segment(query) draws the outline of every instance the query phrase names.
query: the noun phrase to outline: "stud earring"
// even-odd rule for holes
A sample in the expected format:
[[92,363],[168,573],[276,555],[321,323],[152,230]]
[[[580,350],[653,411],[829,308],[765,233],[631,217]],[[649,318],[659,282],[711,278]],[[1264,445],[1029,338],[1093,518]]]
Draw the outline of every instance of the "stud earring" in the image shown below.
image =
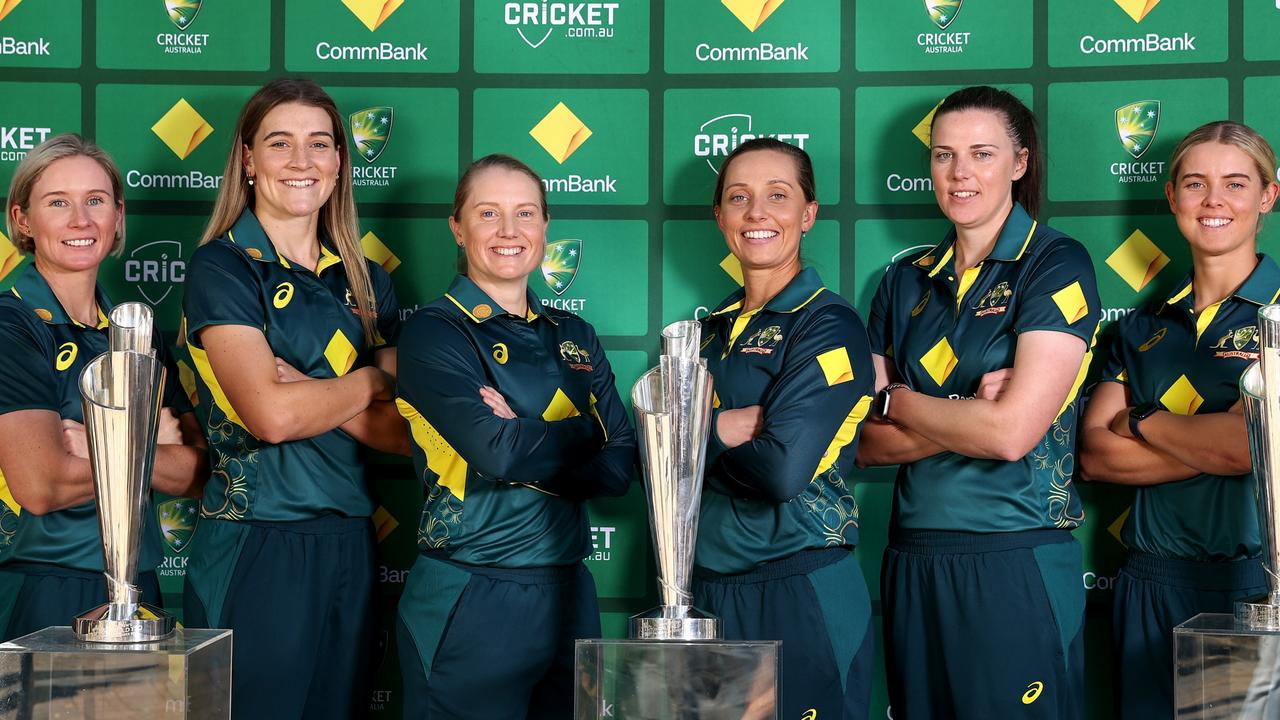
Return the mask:
[[253,186],[254,184],[254,177],[252,176],[248,176],[247,182],[249,186]]

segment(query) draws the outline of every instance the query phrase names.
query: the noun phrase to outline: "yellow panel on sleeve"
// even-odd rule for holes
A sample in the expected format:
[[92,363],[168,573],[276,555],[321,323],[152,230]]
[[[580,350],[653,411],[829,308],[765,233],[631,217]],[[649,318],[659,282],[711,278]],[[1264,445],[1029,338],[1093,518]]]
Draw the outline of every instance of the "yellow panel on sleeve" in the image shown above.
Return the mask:
[[1079,281],[1074,281],[1069,285],[1054,293],[1051,297],[1068,323],[1074,324],[1088,315],[1089,309]]
[[817,360],[822,369],[828,386],[832,386],[853,380],[854,376],[846,347],[839,347],[817,355]]
[[397,398],[396,405],[401,415],[408,421],[413,441],[424,453],[427,459],[428,468],[439,477],[438,484],[447,489],[461,502],[465,499],[467,463],[426,419],[411,405],[401,398]]
[[2,472],[0,472],[0,501],[14,513],[20,515],[22,509],[13,496],[5,480]]
[[216,406],[221,409],[226,416],[231,422],[248,431],[247,427],[232,406],[220,385],[212,369],[205,351],[193,344],[188,345],[191,358],[200,377],[208,388]]
[[855,405],[847,416],[842,422],[835,435],[824,452],[813,477],[817,476],[825,472],[834,464],[840,453],[855,437],[857,429],[868,413],[872,400],[871,396],[865,395]]

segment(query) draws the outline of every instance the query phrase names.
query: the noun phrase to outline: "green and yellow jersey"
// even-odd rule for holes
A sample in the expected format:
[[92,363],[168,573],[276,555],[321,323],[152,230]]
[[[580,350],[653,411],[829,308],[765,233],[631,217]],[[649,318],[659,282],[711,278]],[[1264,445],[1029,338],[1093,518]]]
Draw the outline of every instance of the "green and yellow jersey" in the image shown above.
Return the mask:
[[[83,422],[79,377],[87,362],[109,349],[107,315],[113,305],[99,286],[96,292],[99,311],[99,324],[89,327],[70,318],[33,262],[26,265],[10,290],[0,298],[0,397],[0,414],[27,409],[51,410],[64,419]],[[0,474],[0,563],[38,562],[89,571],[102,571],[102,546],[95,501],[38,516],[20,507]],[[179,415],[191,410],[179,383],[177,370],[158,332],[153,343],[166,368],[163,404]],[[162,558],[161,538],[154,513],[148,513],[141,543],[139,570],[152,571]]]
[[375,344],[367,345],[341,259],[325,237],[321,237],[321,256],[314,272],[292,263],[277,253],[255,216],[247,208],[227,234],[197,249],[188,265],[183,306],[187,346],[196,369],[197,412],[210,446],[211,475],[202,500],[201,516],[230,520],[296,521],[332,514],[351,517],[369,516],[374,508],[364,481],[364,465],[359,443],[338,427],[314,437],[274,444],[252,436],[217,381],[199,339],[199,331],[211,325],[244,325],[262,330],[274,354],[311,378],[335,378],[372,363],[375,349],[394,344],[399,330],[399,310],[388,273],[380,266],[365,258],[373,285],[377,312]]
[[[446,295],[416,312],[406,323],[398,353],[398,407],[410,424],[415,468],[427,491],[418,534],[420,549],[461,563],[513,568],[564,565],[580,561],[590,550],[589,523],[583,499],[625,494],[637,460],[635,434],[616,391],[614,375],[592,326],[574,314],[542,306],[530,291],[526,317],[509,315],[466,276],[457,276]],[[499,418],[480,398],[481,386],[496,388],[506,399],[516,419]]]
[[[859,516],[851,478],[860,426],[870,409],[875,380],[865,327],[851,304],[824,287],[817,271],[808,267],[762,308],[744,311],[742,289],[730,296],[703,321],[703,356],[714,379],[715,407],[708,448],[695,561],[698,566],[720,573],[740,573],[806,549],[857,544]],[[764,429],[751,442],[729,449],[720,440],[713,426],[720,411],[762,405]]]
[[1072,482],[1079,391],[1090,361],[1101,311],[1093,268],[1087,252],[1077,241],[1035,221],[1016,203],[987,259],[959,275],[954,272],[954,228],[936,247],[901,258],[888,268],[873,301],[869,324],[872,352],[892,360],[904,382],[914,390],[939,398],[973,399],[984,373],[1013,367],[1018,336],[1024,332],[1042,330],[1068,333],[1081,338],[1089,347],[1067,399],[1043,438],[1026,456],[1012,462],[972,458],[948,451],[900,466],[894,501],[894,522],[901,528],[995,533],[1046,528],[1077,528],[1084,520],[1080,497]]
[[[1120,383],[1129,389],[1130,405],[1154,403],[1161,409],[1184,416],[1227,411],[1239,401],[1238,381],[1245,368],[1260,356],[1256,314],[1261,306],[1275,302],[1280,294],[1280,269],[1270,257],[1261,254],[1257,267],[1236,292],[1194,314],[1194,286],[1190,276],[1176,286],[1178,290],[1163,302],[1134,312],[1121,320],[1102,380]],[[1227,476],[1201,474],[1184,480],[1136,488],[1132,508],[1121,535],[1130,549],[1163,557],[1201,561],[1219,561],[1256,557],[1262,549],[1250,474]]]

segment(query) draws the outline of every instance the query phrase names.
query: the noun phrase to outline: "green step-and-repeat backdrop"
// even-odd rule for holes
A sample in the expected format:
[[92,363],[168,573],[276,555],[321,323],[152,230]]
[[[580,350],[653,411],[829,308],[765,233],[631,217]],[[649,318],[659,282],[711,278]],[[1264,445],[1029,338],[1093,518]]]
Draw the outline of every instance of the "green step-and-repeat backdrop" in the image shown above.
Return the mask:
[[[772,136],[805,148],[815,160],[821,211],[803,253],[831,286],[865,311],[886,264],[905,252],[936,243],[947,228],[934,203],[925,147],[932,108],[952,89],[978,83],[1003,86],[1030,103],[1040,120],[1048,158],[1047,199],[1041,219],[1079,238],[1093,253],[1108,324],[1171,286],[1187,269],[1187,252],[1161,194],[1167,159],[1180,136],[1206,120],[1241,119],[1280,142],[1280,2],[1262,0],[618,0],[606,2],[473,0],[0,0],[0,189],[26,152],[49,135],[73,130],[94,138],[116,156],[127,182],[128,248],[104,267],[102,280],[115,298],[153,303],[165,330],[176,331],[186,265],[216,195],[236,115],[251,92],[269,78],[290,73],[315,78],[335,96],[354,139],[353,165],[366,252],[390,271],[406,314],[442,293],[454,271],[454,250],[445,221],[457,174],[472,158],[501,150],[526,160],[545,178],[553,214],[546,260],[534,286],[546,303],[581,314],[597,326],[626,396],[633,380],[656,361],[656,336],[664,323],[698,315],[737,287],[741,276],[711,219],[710,196],[722,157],[749,136]],[[379,592],[384,620],[373,717],[399,717],[400,683],[390,631],[396,602],[412,559],[421,491],[405,461],[380,456],[372,459],[371,482],[378,498]],[[594,552],[587,561],[598,579],[606,635],[622,636],[626,617],[656,603],[645,507],[638,485],[628,497],[592,504]],[[1129,497],[1120,488],[1083,486],[1088,520],[1077,534],[1086,547],[1088,718],[1110,717],[1109,611]],[[861,563],[876,598],[894,473],[883,469],[856,473],[862,523]],[[168,605],[178,607],[195,506],[172,498],[156,504],[170,551],[160,571]],[[25,261],[0,235],[0,274]],[[889,717],[882,676],[875,681],[872,717]]]

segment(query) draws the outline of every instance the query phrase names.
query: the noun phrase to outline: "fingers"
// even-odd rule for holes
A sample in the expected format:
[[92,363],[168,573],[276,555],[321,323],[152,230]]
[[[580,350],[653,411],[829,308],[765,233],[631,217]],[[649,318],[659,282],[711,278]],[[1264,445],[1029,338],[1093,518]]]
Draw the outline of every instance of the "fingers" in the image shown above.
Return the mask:
[[487,386],[480,387],[480,394],[482,399],[485,403],[494,413],[497,416],[504,419],[514,419],[517,417],[503,396],[494,388]]

